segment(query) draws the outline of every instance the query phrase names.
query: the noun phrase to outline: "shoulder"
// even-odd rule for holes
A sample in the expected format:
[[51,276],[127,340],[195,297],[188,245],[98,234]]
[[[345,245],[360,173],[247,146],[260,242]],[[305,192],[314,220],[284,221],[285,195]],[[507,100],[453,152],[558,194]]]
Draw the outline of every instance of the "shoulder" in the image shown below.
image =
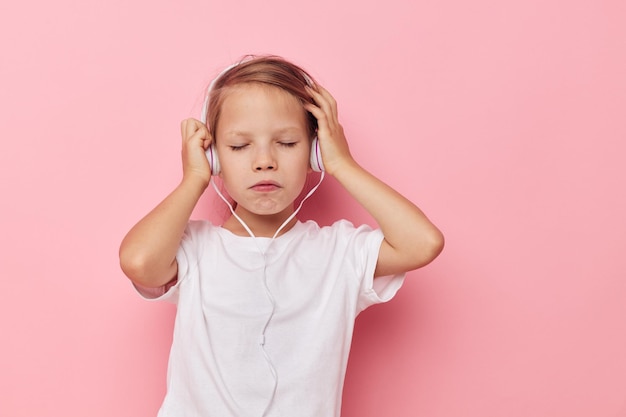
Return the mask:
[[308,220],[300,223],[300,229],[313,232],[313,231],[329,233],[330,232],[335,232],[355,230],[365,228],[371,230],[371,227],[365,224],[356,226],[350,221],[345,219],[340,219],[329,225],[320,226],[316,221],[312,220]]
[[217,232],[222,228],[213,224],[207,220],[190,220],[187,225],[184,233],[184,237],[193,238]]
[[379,233],[382,237],[382,233],[378,229],[374,229],[366,224],[356,226],[348,220],[343,219],[335,222],[330,225],[320,226],[316,222],[311,220],[301,223],[299,230],[300,234],[310,239],[320,240],[320,242],[331,241],[343,241],[347,242],[356,240],[373,238],[377,241]]
[[376,231],[373,228],[366,224],[363,224],[356,226],[349,220],[342,219],[335,222],[331,225],[322,227],[321,230],[326,233],[337,235],[344,235],[367,234],[371,233]]
[[186,229],[193,232],[199,232],[206,231],[212,229],[219,228],[219,226],[217,226],[213,225],[210,221],[206,220],[190,220],[187,225]]
[[192,248],[200,249],[210,242],[218,238],[221,234],[222,228],[213,224],[209,221],[205,220],[190,220],[185,229],[180,244],[180,248],[190,251],[194,249]]

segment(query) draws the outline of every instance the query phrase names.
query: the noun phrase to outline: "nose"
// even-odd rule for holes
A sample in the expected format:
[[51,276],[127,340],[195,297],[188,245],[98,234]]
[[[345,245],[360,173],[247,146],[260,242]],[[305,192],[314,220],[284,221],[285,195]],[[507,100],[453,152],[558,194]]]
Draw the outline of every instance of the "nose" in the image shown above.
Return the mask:
[[273,153],[270,148],[264,146],[259,148],[255,154],[255,157],[253,166],[256,171],[274,170],[277,166]]

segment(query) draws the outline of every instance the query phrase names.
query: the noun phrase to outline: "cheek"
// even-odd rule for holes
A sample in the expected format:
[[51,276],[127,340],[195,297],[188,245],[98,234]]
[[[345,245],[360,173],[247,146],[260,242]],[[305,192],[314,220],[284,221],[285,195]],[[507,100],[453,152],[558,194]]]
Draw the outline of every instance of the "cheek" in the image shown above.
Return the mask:
[[224,187],[228,193],[232,196],[232,191],[236,191],[236,185],[242,182],[241,175],[237,174],[242,172],[239,168],[230,163],[220,160],[221,166],[221,170],[218,175]]
[[237,177],[238,173],[242,172],[244,166],[249,167],[248,163],[245,159],[231,151],[229,151],[218,153],[218,156],[221,168],[221,175],[228,177]]
[[307,158],[306,164],[303,164],[299,166],[298,170],[298,174],[294,179],[298,188],[299,188],[301,192],[302,190],[306,185],[309,175],[312,171],[309,164],[308,160]]
[[295,162],[292,170],[297,173],[294,177],[298,178],[298,181],[305,181],[308,175],[311,171],[311,169],[308,156],[307,155],[306,159],[298,160],[296,164]]

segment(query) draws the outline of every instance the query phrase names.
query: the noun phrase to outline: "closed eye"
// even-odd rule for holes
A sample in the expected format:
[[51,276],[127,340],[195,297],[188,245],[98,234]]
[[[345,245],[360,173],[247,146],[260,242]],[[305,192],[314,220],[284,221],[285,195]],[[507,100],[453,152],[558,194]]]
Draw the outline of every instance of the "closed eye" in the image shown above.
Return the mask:
[[296,146],[298,142],[279,142],[281,146],[283,146],[289,148],[294,147]]
[[248,145],[246,144],[242,145],[229,145],[229,148],[234,151],[239,151],[243,149]]

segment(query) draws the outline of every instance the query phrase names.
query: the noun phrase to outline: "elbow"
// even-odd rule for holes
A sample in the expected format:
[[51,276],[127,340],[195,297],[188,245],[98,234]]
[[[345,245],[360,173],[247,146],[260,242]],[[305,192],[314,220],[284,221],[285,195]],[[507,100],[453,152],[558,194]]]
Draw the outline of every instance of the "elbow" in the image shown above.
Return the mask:
[[120,259],[120,267],[124,274],[134,283],[140,286],[148,288],[155,288],[165,285],[170,279],[163,280],[163,276],[168,274],[160,274],[155,272],[153,262],[140,254],[132,254],[127,251],[120,250],[119,261]]
[[425,237],[421,244],[415,258],[417,262],[414,269],[420,268],[429,264],[437,258],[443,250],[445,245],[445,238],[442,232],[439,229],[435,229]]
[[430,243],[430,247],[431,261],[438,257],[443,250],[445,246],[445,238],[442,232],[438,228],[431,238]]
[[148,280],[146,279],[148,274],[147,273],[146,262],[142,261],[141,257],[137,256],[132,256],[120,250],[120,254],[119,258],[120,262],[120,267],[124,274],[132,281],[137,284],[144,286]]

